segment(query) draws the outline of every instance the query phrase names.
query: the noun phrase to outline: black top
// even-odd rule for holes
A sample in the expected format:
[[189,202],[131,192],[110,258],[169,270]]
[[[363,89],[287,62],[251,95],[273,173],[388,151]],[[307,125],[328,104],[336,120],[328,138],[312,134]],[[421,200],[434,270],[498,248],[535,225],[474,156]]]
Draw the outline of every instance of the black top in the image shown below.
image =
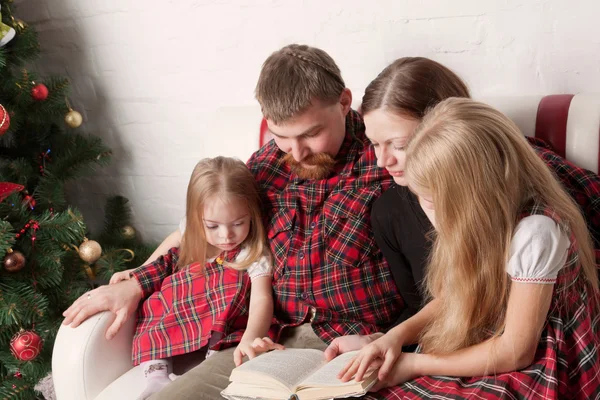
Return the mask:
[[399,324],[412,316],[420,310],[424,304],[421,286],[432,242],[428,235],[433,229],[429,220],[419,205],[417,197],[405,187],[394,184],[376,200],[373,206],[371,216],[373,232],[377,243],[387,261],[399,292],[404,300],[406,307],[398,317],[394,326]]

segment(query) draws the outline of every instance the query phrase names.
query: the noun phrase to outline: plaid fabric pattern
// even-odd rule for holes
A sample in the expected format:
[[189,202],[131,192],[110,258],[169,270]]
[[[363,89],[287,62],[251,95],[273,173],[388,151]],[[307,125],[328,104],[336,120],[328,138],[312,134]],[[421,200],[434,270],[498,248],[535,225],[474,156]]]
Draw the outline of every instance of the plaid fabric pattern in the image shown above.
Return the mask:
[[[542,333],[533,364],[523,370],[491,376],[472,378],[459,378],[432,376],[421,377],[396,387],[388,388],[363,397],[368,400],[433,399],[600,399],[600,317],[598,313],[600,295],[593,293],[582,272],[577,255],[577,243],[572,235],[566,265],[559,273],[546,325]],[[540,214],[548,216],[560,223],[559,219],[547,208],[535,206],[521,216]]]
[[[194,264],[173,273],[173,268],[177,263],[179,252],[178,248],[173,248],[167,254],[151,264],[141,267],[135,271],[134,275],[146,289],[144,294],[149,294],[150,289],[156,289],[144,302],[139,310],[136,330],[133,342],[132,357],[135,366],[145,361],[170,357],[195,351],[209,344],[211,349],[218,349],[232,341],[239,341],[236,335],[228,336],[233,332],[245,328],[247,323],[250,288],[250,279],[246,271],[238,271],[219,264],[215,261],[206,263],[204,273],[194,273]],[[226,261],[233,261],[239,253],[239,249],[227,253],[224,257]],[[147,277],[166,275],[161,284],[153,281]]]
[[265,224],[274,261],[273,285],[276,323],[271,332],[276,338],[282,327],[299,325],[310,318],[315,333],[327,343],[340,335],[367,334],[384,330],[394,321],[394,315],[404,307],[386,263],[373,238],[370,223],[370,210],[372,203],[391,183],[390,175],[376,166],[375,152],[364,134],[364,125],[359,114],[351,110],[346,121],[346,135],[338,156],[334,171],[329,178],[318,180],[300,180],[282,160],[284,153],[271,141],[251,157],[248,164],[263,192]]
[[588,170],[583,169],[556,154],[548,143],[540,139],[528,136],[528,140],[538,155],[548,166],[554,173],[567,191],[580,207],[584,216],[596,250],[596,258],[600,261],[600,177],[596,174]]

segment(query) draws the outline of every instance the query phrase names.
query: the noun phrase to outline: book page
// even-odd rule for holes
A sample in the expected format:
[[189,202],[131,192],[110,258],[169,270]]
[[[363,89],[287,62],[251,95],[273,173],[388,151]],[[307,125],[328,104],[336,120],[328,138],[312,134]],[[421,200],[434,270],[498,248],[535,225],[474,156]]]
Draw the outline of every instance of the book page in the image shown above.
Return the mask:
[[344,386],[350,386],[358,384],[353,379],[345,383],[338,379],[337,375],[346,364],[355,356],[360,352],[358,351],[353,351],[342,354],[335,358],[308,377],[301,383],[301,387],[315,387]]
[[256,378],[264,376],[270,377],[284,385],[293,393],[297,385],[319,368],[326,363],[323,351],[311,349],[287,349],[285,350],[277,350],[269,352],[246,362],[233,370],[231,375],[230,380],[236,382],[251,383],[256,383]]

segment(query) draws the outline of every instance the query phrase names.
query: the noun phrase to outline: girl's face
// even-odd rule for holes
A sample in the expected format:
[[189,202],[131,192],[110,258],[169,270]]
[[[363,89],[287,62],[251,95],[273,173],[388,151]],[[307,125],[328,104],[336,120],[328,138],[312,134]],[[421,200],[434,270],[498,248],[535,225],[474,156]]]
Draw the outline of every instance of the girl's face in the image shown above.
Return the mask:
[[432,195],[430,191],[422,188],[408,180],[408,185],[411,191],[418,197],[419,203],[422,209],[434,227],[436,226],[435,217],[435,209]]
[[204,210],[203,221],[206,238],[209,244],[222,251],[227,251],[232,250],[244,242],[248,235],[250,230],[251,217],[249,209],[244,199],[234,198],[227,199],[222,196],[214,196],[205,203]]
[[372,143],[374,147],[377,159],[377,165],[381,168],[385,168],[399,185],[406,186],[407,182],[404,176],[405,160],[405,147],[408,139],[414,132],[420,121],[405,116],[397,115],[384,109],[377,109],[364,115],[364,120],[366,127],[366,135]]

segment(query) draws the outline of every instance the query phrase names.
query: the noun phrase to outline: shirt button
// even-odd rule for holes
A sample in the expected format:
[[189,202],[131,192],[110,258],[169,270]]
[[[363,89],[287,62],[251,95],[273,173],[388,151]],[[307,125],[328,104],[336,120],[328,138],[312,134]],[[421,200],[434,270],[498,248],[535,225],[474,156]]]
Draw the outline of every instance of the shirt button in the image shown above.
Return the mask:
[[300,257],[298,258],[302,260],[304,258],[305,254],[304,252],[300,252],[298,256]]
[[316,224],[317,223],[313,222],[310,224],[310,228],[313,229],[315,228]]
[[301,295],[301,297],[303,300],[307,300],[308,298],[309,297],[307,292],[303,292]]

